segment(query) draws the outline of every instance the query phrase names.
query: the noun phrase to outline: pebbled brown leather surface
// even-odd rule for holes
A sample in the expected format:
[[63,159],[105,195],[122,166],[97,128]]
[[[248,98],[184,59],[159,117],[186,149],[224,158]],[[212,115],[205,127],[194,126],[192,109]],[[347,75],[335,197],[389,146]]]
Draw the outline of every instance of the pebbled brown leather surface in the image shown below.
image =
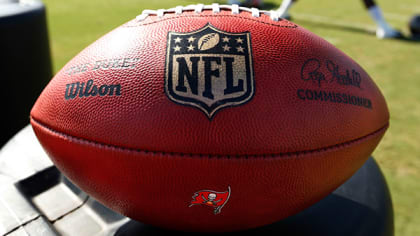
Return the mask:
[[[389,115],[384,98],[376,85],[358,64],[329,43],[299,26],[285,20],[275,22],[265,15],[256,18],[245,12],[233,16],[229,10],[216,13],[205,11],[201,13],[166,14],[162,17],[150,16],[141,22],[133,20],[106,35],[81,52],[58,73],[44,90],[31,111],[31,123],[39,140],[57,166],[73,181],[88,193],[115,210],[144,222],[175,229],[202,231],[227,231],[259,226],[284,218],[307,207],[328,194],[346,180],[361,166],[378,144],[388,125]],[[168,39],[168,32],[193,32],[209,24],[222,31],[232,33],[250,32],[255,90],[254,97],[244,104],[222,109],[211,119],[195,107],[176,104],[166,96],[164,86]],[[216,215],[206,206],[187,207],[194,192],[203,189],[225,192],[228,185],[232,188],[231,197],[221,213]],[[65,99],[66,85],[78,82],[87,84],[90,79],[96,85],[121,85],[120,96],[94,96]],[[348,95],[353,101],[339,102],[337,96]],[[94,69],[98,62],[105,60],[108,68]],[[357,105],[357,98],[366,99]],[[347,78],[357,80],[352,85]],[[322,92],[331,93],[327,99]]]

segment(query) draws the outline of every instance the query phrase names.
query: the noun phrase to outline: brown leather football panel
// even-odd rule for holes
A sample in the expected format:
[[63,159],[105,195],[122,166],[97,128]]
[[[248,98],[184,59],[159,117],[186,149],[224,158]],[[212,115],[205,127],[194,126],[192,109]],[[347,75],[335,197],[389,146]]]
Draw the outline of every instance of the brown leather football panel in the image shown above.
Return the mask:
[[[49,128],[32,119],[31,124],[42,145],[58,168],[76,184],[96,199],[117,211],[142,222],[174,229],[197,231],[229,231],[260,226],[282,219],[306,208],[324,197],[345,181],[365,162],[384,134],[386,126],[364,137],[347,143],[321,149],[298,153],[280,154],[269,156],[241,156],[235,157],[153,152],[126,149],[114,146],[101,144],[60,133]],[[194,192],[205,189],[220,191],[226,191],[229,185],[231,189],[231,196],[219,215],[215,215],[211,207],[200,205],[189,207]]]
[[[200,14],[186,13],[180,15],[168,14],[161,18],[152,16],[140,23],[134,20],[111,32],[84,50],[64,67],[49,84],[36,103],[30,115],[62,133],[111,145],[161,152],[180,152],[204,154],[257,155],[283,153],[322,148],[362,137],[384,126],[390,120],[384,98],[374,83],[362,68],[339,50],[324,40],[302,28],[284,20],[275,22],[266,16],[256,18],[245,12],[234,16],[227,10],[215,15],[208,10]],[[242,105],[222,109],[210,120],[200,109],[171,102],[164,91],[168,32],[191,32],[204,28],[208,23],[220,30],[232,33],[250,32],[251,38],[255,93],[250,101]],[[101,96],[65,100],[64,95],[67,84],[76,82],[85,83],[92,79],[95,84],[121,84],[121,96]],[[372,108],[328,101],[302,100],[299,96],[313,96],[314,91],[331,92],[369,99],[372,104]],[[88,63],[94,66],[95,62],[116,58],[138,58],[125,69],[112,69],[94,70],[68,75],[69,69]],[[338,66],[340,75],[355,70],[362,79],[360,86],[344,86],[334,81],[326,64],[330,60]],[[319,60],[322,65],[318,71],[327,77],[320,87],[316,81],[303,81],[301,77],[302,69],[306,77],[309,72],[302,68],[309,59]]]

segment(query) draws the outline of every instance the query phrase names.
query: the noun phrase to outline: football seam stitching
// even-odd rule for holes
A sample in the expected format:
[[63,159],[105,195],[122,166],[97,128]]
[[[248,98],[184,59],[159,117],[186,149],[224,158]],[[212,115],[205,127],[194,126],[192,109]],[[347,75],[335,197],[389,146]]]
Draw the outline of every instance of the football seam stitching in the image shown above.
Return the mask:
[[124,151],[128,151],[140,153],[157,155],[182,156],[188,156],[190,157],[195,156],[213,158],[246,158],[244,159],[253,158],[278,157],[307,155],[308,154],[331,151],[337,149],[357,143],[361,141],[369,138],[376,135],[389,126],[389,122],[377,130],[366,135],[352,140],[321,148],[314,149],[301,151],[280,153],[266,154],[251,154],[247,155],[242,154],[234,155],[224,154],[226,155],[218,154],[210,154],[188,153],[175,152],[153,151],[125,147],[103,143],[82,138],[70,135],[53,129],[39,121],[32,116],[29,118],[45,129],[57,135],[70,140],[74,140],[82,144],[93,145],[97,145],[113,149],[117,149]]
[[153,24],[169,20],[174,19],[185,17],[230,17],[243,19],[252,21],[257,22],[263,24],[279,27],[286,28],[295,28],[299,27],[297,25],[290,22],[292,24],[286,26],[265,22],[258,20],[241,16],[231,15],[182,15],[180,16],[175,16],[167,18],[146,23],[139,23],[139,25],[128,25],[126,24],[130,24],[131,21],[126,23],[121,27],[128,27],[126,28],[135,27],[144,26]]

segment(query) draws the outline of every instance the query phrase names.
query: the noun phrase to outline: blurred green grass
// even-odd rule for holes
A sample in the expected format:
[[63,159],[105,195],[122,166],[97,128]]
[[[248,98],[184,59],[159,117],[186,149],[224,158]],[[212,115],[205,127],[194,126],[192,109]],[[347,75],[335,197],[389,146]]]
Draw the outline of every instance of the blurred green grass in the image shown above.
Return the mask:
[[[396,235],[401,236],[420,235],[420,91],[420,43],[396,40],[379,40],[368,30],[374,30],[375,26],[362,5],[361,1],[333,1],[304,0],[298,2],[291,11],[294,21],[300,25],[325,38],[350,56],[362,66],[371,76],[381,89],[387,101],[391,115],[391,125],[383,140],[373,155],[379,163],[389,184],[394,203]],[[140,14],[143,9],[157,9],[198,3],[194,1],[180,0],[132,0],[116,1],[106,0],[98,1],[72,0],[68,1],[44,0],[47,7],[49,29],[54,69],[55,73],[68,61],[84,48],[109,31]],[[416,0],[393,1],[389,0],[381,0],[377,2],[385,12],[385,16],[391,24],[407,33],[407,22],[412,15],[420,12],[420,2]],[[266,1],[268,7],[277,8],[282,0]],[[212,3],[206,0],[201,3]]]

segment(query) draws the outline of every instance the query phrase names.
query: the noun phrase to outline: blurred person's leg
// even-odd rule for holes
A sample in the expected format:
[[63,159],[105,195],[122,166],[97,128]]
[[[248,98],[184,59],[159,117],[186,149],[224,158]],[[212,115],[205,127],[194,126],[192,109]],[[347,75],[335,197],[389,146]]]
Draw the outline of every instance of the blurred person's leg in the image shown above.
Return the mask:
[[298,1],[296,0],[283,0],[281,5],[278,10],[279,14],[279,15],[281,18],[290,19],[289,9],[290,9],[294,2]]
[[402,37],[401,33],[398,31],[392,28],[386,21],[380,8],[376,4],[373,0],[363,0],[364,4],[370,15],[377,25],[376,36],[379,38],[398,38]]
[[[375,22],[377,26],[376,34],[378,38],[398,38],[402,37],[402,34],[398,31],[392,28],[386,21],[380,8],[376,4],[373,0],[363,0],[363,2],[371,17]],[[283,0],[281,5],[279,9],[278,10],[280,17],[283,18],[290,19],[289,8],[290,10],[291,6],[298,0]]]

